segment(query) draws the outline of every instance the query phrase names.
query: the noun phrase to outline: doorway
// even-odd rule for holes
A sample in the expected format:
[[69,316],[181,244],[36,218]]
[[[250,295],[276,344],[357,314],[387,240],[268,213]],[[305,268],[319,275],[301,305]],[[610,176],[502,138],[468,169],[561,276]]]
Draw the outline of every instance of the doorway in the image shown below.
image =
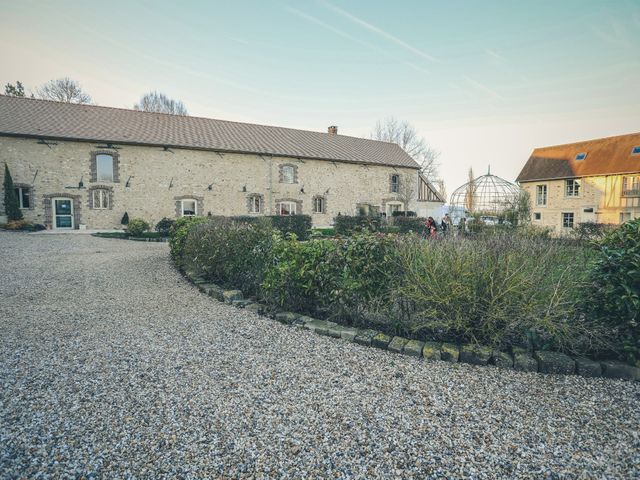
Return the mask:
[[73,200],[70,198],[53,198],[53,229],[75,229],[74,221]]

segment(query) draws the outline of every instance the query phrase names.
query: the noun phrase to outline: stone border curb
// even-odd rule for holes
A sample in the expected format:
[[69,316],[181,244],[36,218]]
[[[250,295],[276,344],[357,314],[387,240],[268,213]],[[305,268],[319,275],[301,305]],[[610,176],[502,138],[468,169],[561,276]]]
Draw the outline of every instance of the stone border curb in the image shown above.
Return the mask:
[[[548,351],[536,351],[532,353],[522,348],[514,347],[513,354],[493,350],[488,346],[466,344],[460,345],[445,342],[423,341],[396,336],[391,336],[376,330],[343,326],[331,321],[317,319],[292,312],[277,312],[271,317],[283,324],[310,330],[317,334],[342,339],[364,346],[373,347],[417,358],[423,358],[427,361],[438,360],[454,363],[464,363],[480,366],[491,366],[518,371],[568,375],[576,374],[585,377],[601,377],[634,381],[640,381],[640,368],[617,361],[597,361],[583,357],[572,357],[558,352]],[[226,290],[208,281],[194,272],[181,270],[182,274],[202,292],[221,302],[249,310],[262,315],[265,311],[265,306],[252,300],[244,298],[242,291],[236,289]]]

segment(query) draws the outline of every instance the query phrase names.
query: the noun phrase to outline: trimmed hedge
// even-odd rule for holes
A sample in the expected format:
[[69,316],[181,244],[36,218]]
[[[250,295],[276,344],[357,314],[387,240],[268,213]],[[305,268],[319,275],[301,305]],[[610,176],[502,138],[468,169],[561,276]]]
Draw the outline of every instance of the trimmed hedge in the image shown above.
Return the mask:
[[375,216],[356,216],[341,215],[334,217],[334,230],[337,235],[347,235],[366,230],[372,232],[379,231],[381,226],[381,217]]
[[412,232],[417,234],[421,234],[426,228],[425,226],[427,219],[419,217],[414,217],[408,216],[406,217],[395,217],[393,220],[393,225],[397,227],[400,233],[407,233]]

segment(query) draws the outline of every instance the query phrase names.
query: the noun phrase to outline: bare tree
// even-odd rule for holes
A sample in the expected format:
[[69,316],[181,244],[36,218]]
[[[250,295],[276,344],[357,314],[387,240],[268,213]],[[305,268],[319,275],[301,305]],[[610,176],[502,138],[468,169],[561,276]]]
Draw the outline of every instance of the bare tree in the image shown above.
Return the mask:
[[446,203],[447,195],[446,186],[444,180],[445,179],[439,178],[432,180],[432,183],[438,191],[438,192],[445,201]]
[[421,138],[415,128],[409,123],[405,121],[398,121],[395,117],[390,117],[382,121],[378,120],[371,134],[372,139],[394,143],[398,145],[420,165],[422,173],[426,178],[430,179],[434,178],[437,174],[438,165],[437,160],[441,153],[430,146],[422,136]]
[[79,83],[67,77],[64,78],[56,79],[48,82],[36,90],[37,97],[42,99],[68,103],[83,104],[92,104],[92,99],[90,95],[83,91]]
[[5,86],[5,95],[10,96],[19,97],[23,97],[25,96],[25,92],[23,84],[19,81],[18,82],[17,80],[15,85],[8,83]]
[[154,91],[143,95],[138,103],[133,106],[135,110],[160,113],[166,113],[186,116],[188,113],[186,108],[182,101],[172,99],[165,95],[165,94]]

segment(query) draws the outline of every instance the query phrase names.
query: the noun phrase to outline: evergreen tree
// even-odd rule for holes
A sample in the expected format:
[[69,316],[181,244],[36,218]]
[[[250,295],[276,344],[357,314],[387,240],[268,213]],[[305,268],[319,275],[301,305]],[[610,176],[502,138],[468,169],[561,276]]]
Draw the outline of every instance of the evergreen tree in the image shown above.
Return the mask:
[[17,196],[11,175],[7,164],[5,162],[4,185],[4,201],[5,211],[8,221],[17,220],[22,220],[23,217],[19,207],[19,200]]

